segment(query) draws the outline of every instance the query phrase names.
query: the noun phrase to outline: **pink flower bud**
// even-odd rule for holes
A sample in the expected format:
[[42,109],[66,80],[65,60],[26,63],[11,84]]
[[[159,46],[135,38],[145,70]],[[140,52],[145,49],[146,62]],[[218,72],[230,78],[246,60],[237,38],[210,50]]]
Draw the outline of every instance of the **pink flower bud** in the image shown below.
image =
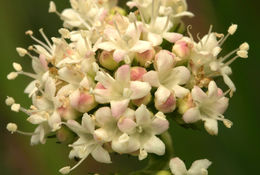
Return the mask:
[[103,51],[99,57],[99,61],[101,65],[105,68],[109,69],[110,70],[115,70],[118,66],[119,64],[114,60],[113,56],[113,52]]
[[190,93],[185,97],[183,98],[178,100],[178,111],[180,114],[184,114],[187,110],[195,106],[195,103],[194,105],[193,100],[191,95]]
[[159,101],[156,97],[155,100],[155,105],[156,109],[164,113],[169,113],[174,111],[176,107],[176,99],[173,93],[171,93],[171,94],[165,102],[163,102]]
[[192,47],[193,47],[192,41],[188,38],[187,37],[183,37],[183,38],[177,41],[174,45],[172,49],[172,52],[176,54],[180,59],[184,59],[188,57],[190,55]]
[[146,105],[150,103],[148,102],[150,102],[152,97],[150,93],[149,94],[142,98],[134,100],[132,100],[132,103],[137,106],[141,106],[142,104]]
[[136,53],[136,59],[139,63],[141,66],[148,67],[152,62],[154,58],[155,54],[156,53],[154,49],[150,49],[152,50],[148,50],[142,53]]
[[73,108],[82,113],[85,113],[93,109],[97,104],[95,100],[94,95],[93,95],[86,91],[81,92],[80,90],[75,90],[70,96],[70,104]]
[[61,118],[66,121],[69,120],[73,120],[79,117],[80,116],[78,112],[69,105],[64,105],[60,107],[57,109],[57,110]]
[[142,81],[142,78],[145,73],[147,73],[146,69],[141,67],[132,67],[131,70],[131,81]]

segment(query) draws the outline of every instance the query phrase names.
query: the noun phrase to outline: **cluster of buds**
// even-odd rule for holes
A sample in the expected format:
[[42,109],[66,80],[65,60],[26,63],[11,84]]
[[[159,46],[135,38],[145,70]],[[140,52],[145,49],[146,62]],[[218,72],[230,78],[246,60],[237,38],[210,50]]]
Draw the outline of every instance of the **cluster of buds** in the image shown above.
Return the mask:
[[[206,131],[213,136],[218,134],[218,121],[222,121],[227,128],[232,127],[232,122],[223,116],[229,101],[228,94],[232,95],[236,89],[234,84],[229,77],[232,72],[230,64],[238,58],[247,58],[249,47],[248,43],[243,43],[238,48],[224,56],[220,56],[222,46],[227,38],[235,33],[238,25],[231,25],[226,36],[213,32],[211,27],[208,34],[198,41],[194,40],[189,27],[187,36],[173,31],[184,16],[193,17],[192,13],[187,11],[187,5],[185,0],[134,0],[127,2],[128,7],[138,9],[128,14],[122,8],[118,7],[116,0],[70,0],[72,7],[59,13],[54,2],[50,2],[49,12],[58,14],[64,22],[64,28],[59,29],[60,37],[48,39],[41,28],[40,31],[44,42],[34,37],[32,30],[26,32],[36,43],[26,49],[20,47],[16,49],[21,57],[27,56],[31,59],[34,73],[24,72],[21,65],[17,63],[13,63],[14,72],[8,73],[7,79],[12,80],[23,74],[33,79],[25,89],[25,93],[32,99],[32,105],[27,109],[19,104],[11,97],[7,97],[6,104],[15,112],[23,112],[28,116],[26,120],[37,127],[33,133],[19,131],[17,125],[13,123],[8,123],[7,128],[11,133],[15,132],[31,136],[31,145],[45,143],[49,135],[55,133],[60,141],[64,141],[64,129],[76,134],[77,140],[67,145],[72,148],[69,155],[71,159],[76,158],[80,160],[74,167],[67,166],[60,169],[60,173],[67,174],[76,168],[90,155],[98,162],[111,163],[110,153],[114,152],[122,154],[138,155],[139,161],[147,158],[149,152],[159,155],[165,155],[165,144],[161,139],[160,135],[167,131],[170,126],[168,120],[176,118],[175,111],[181,116],[181,124],[191,124],[203,120]],[[207,174],[207,169],[212,163],[205,159],[194,162],[191,168],[187,170],[183,162],[178,158],[170,160],[170,168],[173,174],[178,175],[194,174],[201,175]],[[214,79],[221,76],[228,87],[225,93],[220,89]],[[162,42],[172,43],[172,48],[164,48]]]

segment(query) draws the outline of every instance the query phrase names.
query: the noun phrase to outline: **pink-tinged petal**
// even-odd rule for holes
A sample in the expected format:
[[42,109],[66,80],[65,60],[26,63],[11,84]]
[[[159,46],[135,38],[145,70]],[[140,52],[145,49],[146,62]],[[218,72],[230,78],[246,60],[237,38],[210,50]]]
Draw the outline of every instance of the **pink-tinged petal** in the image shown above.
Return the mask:
[[183,161],[177,157],[172,159],[171,159],[169,164],[171,171],[174,175],[183,175],[187,174],[187,170],[185,165]]
[[150,153],[154,153],[158,155],[164,155],[165,153],[165,145],[158,137],[154,136],[152,136],[150,140],[149,138],[149,141],[144,144],[144,147],[145,151],[146,151]]
[[208,96],[211,97],[216,98],[218,95],[218,88],[215,82],[213,81],[211,81],[208,86]]
[[225,97],[220,98],[217,102],[216,100],[216,103],[214,105],[214,107],[215,111],[219,113],[219,114],[223,114],[226,110],[228,107],[229,103],[229,99]]
[[87,92],[80,92],[79,90],[75,90],[70,96],[70,103],[73,108],[82,113],[83,113],[87,112],[91,110],[97,105],[95,100],[94,95],[93,95],[86,91]]
[[95,121],[86,113],[85,113],[82,118],[82,122],[81,120],[82,124],[82,127],[86,129],[89,133],[93,133],[95,128]]
[[181,39],[183,36],[182,34],[171,32],[167,32],[163,34],[163,38],[172,43],[173,43]]
[[124,85],[123,86],[128,84],[130,80],[130,66],[128,65],[122,65],[122,66],[118,68],[115,74],[115,79],[120,82],[120,84]]
[[155,105],[156,109],[164,113],[170,113],[174,111],[176,107],[176,99],[173,93],[171,93],[167,100],[163,103],[161,103],[156,97],[155,100]]
[[103,104],[111,102],[110,101],[110,91],[107,89],[95,89],[94,92],[95,96],[95,100],[99,103]]
[[136,124],[132,119],[123,117],[121,118],[120,118],[117,124],[117,125],[121,132],[122,131],[124,133],[131,134],[135,132],[135,129],[137,125]]
[[130,84],[130,88],[132,92],[131,96],[129,97],[133,100],[142,98],[149,94],[149,93],[151,89],[151,88],[150,84],[146,82],[136,81],[131,81]]
[[82,127],[79,123],[74,120],[68,120],[66,124],[65,125],[70,129],[77,134],[85,134],[90,132],[86,131],[86,129]]
[[136,123],[139,125],[150,125],[150,124],[152,121],[152,115],[150,111],[149,111],[145,105],[141,105],[135,112],[136,119]]
[[174,77],[174,79],[178,85],[182,85],[187,83],[190,78],[190,72],[186,67],[182,66],[179,66],[173,69],[171,75],[172,73],[172,77]]
[[176,97],[181,98],[182,98],[187,95],[190,91],[187,89],[181,86],[177,85],[176,85],[172,88],[175,93]]
[[158,73],[155,71],[151,71],[147,72],[147,73],[143,75],[143,81],[148,82],[151,86],[155,87],[159,87],[160,85],[159,76],[158,78]]
[[169,123],[167,119],[156,117],[158,118],[156,118],[152,121],[152,125],[151,125],[153,129],[153,132],[157,135],[159,135],[166,131],[169,127]]
[[171,71],[175,64],[175,59],[173,58],[175,58],[174,54],[166,50],[161,50],[160,52],[156,54],[155,59],[155,67],[156,69],[162,77],[167,76],[164,74],[168,74]]
[[116,48],[116,46],[111,42],[101,42],[103,43],[99,43],[97,46],[98,48],[106,51],[110,51],[108,52],[115,50]]
[[151,42],[153,46],[158,46],[162,44],[163,40],[162,36],[161,36],[158,34],[153,33],[149,32],[147,35],[147,40]]
[[199,119],[200,121],[200,112],[198,108],[196,107],[192,108],[191,108],[186,111],[183,116],[183,121],[184,119],[185,123],[194,123],[198,121]]
[[152,44],[149,42],[140,40],[138,41],[137,41],[133,47],[131,49],[132,52],[142,53],[148,50],[151,50],[152,48]]
[[207,132],[211,135],[218,135],[218,125],[217,120],[208,118],[202,119],[206,122],[204,122],[204,126]]
[[135,111],[133,109],[127,108],[127,109],[123,115],[124,117],[134,120],[135,118]]
[[142,81],[143,79],[143,75],[148,72],[146,70],[146,69],[142,67],[132,67],[131,70],[131,81]]
[[128,106],[129,102],[129,99],[124,99],[126,100],[116,101],[111,101],[110,104],[111,102],[111,106],[112,116],[115,117],[117,119],[122,116],[122,115],[126,110]]
[[168,89],[163,86],[160,86],[155,93],[155,98],[159,106],[160,105],[161,105],[165,103],[169,97],[170,97],[171,93]]
[[104,126],[110,122],[111,121],[115,119],[112,117],[112,113],[110,108],[108,107],[101,107],[103,108],[99,108],[95,113],[95,115],[94,113],[97,123],[100,124],[102,126]]
[[118,63],[123,60],[124,60],[125,57],[127,53],[125,52],[127,51],[121,50],[115,50],[113,54],[113,56],[114,60]]
[[111,160],[110,156],[107,150],[106,150],[101,146],[97,146],[96,149],[94,149],[91,153],[91,154],[96,161],[103,163],[112,163]]
[[183,38],[177,41],[174,45],[172,49],[173,53],[174,53],[179,57],[182,59],[183,58],[187,58],[190,54],[193,47],[193,44],[190,38],[186,37],[183,37]]
[[155,56],[155,49],[152,48],[152,49],[146,51],[141,53],[136,53],[136,59],[140,64],[140,65],[144,67],[148,67],[152,62]]
[[192,97],[194,101],[198,101],[199,102],[203,101],[208,98],[205,92],[200,88],[198,86],[194,86],[194,88],[192,90]]
[[206,159],[200,159],[202,160],[197,160],[192,163],[191,167],[188,171],[189,174],[201,174],[203,170],[207,170],[208,168],[208,167],[213,163]]

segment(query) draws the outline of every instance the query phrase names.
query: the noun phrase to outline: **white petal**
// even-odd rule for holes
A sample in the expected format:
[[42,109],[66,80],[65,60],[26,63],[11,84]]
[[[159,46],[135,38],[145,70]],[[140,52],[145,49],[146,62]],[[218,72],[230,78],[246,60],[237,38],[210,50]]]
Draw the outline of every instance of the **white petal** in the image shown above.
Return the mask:
[[95,128],[95,121],[86,113],[85,113],[82,118],[82,127],[86,129],[89,133],[93,133]]
[[185,175],[187,174],[187,170],[185,165],[183,161],[177,157],[170,160],[170,162],[169,167],[170,165],[171,172],[175,175]]
[[146,73],[143,75],[143,81],[148,82],[151,86],[155,87],[159,87],[160,85],[158,74],[156,71],[150,71]]
[[145,105],[142,104],[135,112],[136,119],[136,123],[139,125],[149,125],[151,122],[151,117],[152,117],[150,112]]
[[199,119],[200,121],[200,112],[198,108],[196,107],[192,108],[191,108],[186,111],[183,116],[183,120],[187,123],[194,123],[198,121]]
[[122,118],[119,120],[117,125],[121,132],[122,131],[124,133],[130,134],[134,133],[135,129],[137,125],[136,124],[132,119],[126,118],[122,117],[124,118]]
[[208,86],[208,95],[209,97],[213,97],[214,98],[218,96],[218,88],[215,82],[213,81],[211,81]]
[[163,39],[161,35],[149,32],[147,35],[147,40],[151,42],[153,46],[157,46],[162,44],[163,40]]
[[210,161],[206,159],[201,159],[203,160],[198,160],[193,162],[190,169],[188,171],[189,174],[194,175],[198,175],[202,174],[203,170],[207,170],[208,168],[212,163],[211,161],[210,163]]
[[113,120],[111,109],[108,107],[101,107],[103,108],[99,108],[94,115],[95,115],[96,119],[96,120],[101,126],[105,126],[106,125],[112,120]]
[[101,147],[103,146],[97,146],[97,148],[93,150],[91,154],[96,161],[103,163],[112,163],[111,160],[110,156],[108,152],[108,151],[103,148]]
[[144,97],[149,94],[149,93],[151,89],[151,88],[150,84],[146,82],[136,81],[131,81],[130,86],[130,88],[132,92],[132,94],[130,98],[134,100],[135,99],[139,99]]
[[185,88],[178,85],[175,85],[172,89],[174,90],[176,97],[181,98],[182,98],[188,94],[189,92],[189,90]]
[[156,56],[156,67],[159,73],[160,78],[161,76],[164,77],[171,71],[175,64],[174,57],[173,53],[170,52],[166,50],[161,50]]
[[31,115],[31,116],[27,118],[27,122],[28,121],[33,124],[39,124],[45,121],[47,121],[47,119],[42,116],[37,114],[35,114]]
[[229,104],[229,99],[225,97],[223,97],[219,99],[214,105],[214,107],[215,111],[219,113],[219,114],[223,114],[226,110]]
[[56,131],[56,130],[60,129],[61,121],[61,119],[59,113],[57,111],[53,111],[55,112],[53,113],[48,121],[49,125],[52,129],[52,131]]
[[118,118],[122,116],[122,115],[126,110],[128,106],[129,102],[129,99],[124,99],[126,100],[116,101],[111,101],[111,106],[112,116],[118,119]]
[[120,141],[119,137],[117,138],[115,138],[112,142],[112,149],[118,153],[122,154],[123,153],[131,153],[138,150],[140,148],[140,144],[137,139],[133,138],[135,137],[130,137],[124,142]]
[[164,104],[169,97],[170,97],[171,93],[168,89],[163,86],[160,86],[155,93],[155,98],[156,100],[159,104],[160,105]]
[[49,77],[48,77],[47,81],[45,83],[45,93],[50,99],[55,96],[56,91],[56,87],[55,80],[53,78]]
[[217,120],[208,118],[203,120],[205,120],[204,126],[207,132],[211,135],[217,135],[218,133],[218,125]]
[[159,135],[166,131],[169,127],[169,123],[167,119],[157,117],[152,121],[152,125],[151,125],[153,129],[152,129],[155,134],[158,135]]
[[167,32],[163,34],[164,39],[165,39],[170,42],[173,43],[182,38],[184,36],[182,34],[171,32]]
[[226,85],[234,92],[236,91],[236,88],[234,84],[230,78],[225,74],[223,74],[223,78]]
[[29,86],[28,84],[24,91],[24,93],[29,94],[36,88],[36,84],[37,80],[35,80],[31,82],[30,81]]
[[120,85],[122,82],[122,86],[124,86],[128,84],[130,80],[130,66],[128,65],[123,65],[121,66],[120,66],[117,70],[115,74],[115,78],[118,82],[119,80]]
[[187,68],[183,66],[179,66],[179,67],[174,68],[171,73],[175,80],[177,84],[182,85],[187,83],[190,78],[190,72]]
[[112,86],[112,84],[116,81],[107,73],[106,73],[99,71],[101,72],[97,72],[97,74],[95,78],[95,80],[99,82],[106,88],[108,88]]
[[193,100],[200,102],[205,100],[207,97],[206,93],[200,88],[198,86],[194,86],[194,88],[192,90],[192,96]]
[[125,57],[127,53],[126,51],[117,49],[117,50],[114,51],[113,56],[114,60],[118,63],[123,60],[124,60]]
[[164,155],[165,151],[165,145],[158,137],[154,136],[152,136],[150,140],[149,138],[149,141],[144,144],[144,148],[147,152],[152,153],[154,153],[158,155]]
[[152,49],[152,44],[149,42],[140,40],[136,42],[134,46],[134,47],[131,48],[132,53],[133,52],[142,53],[148,50]]

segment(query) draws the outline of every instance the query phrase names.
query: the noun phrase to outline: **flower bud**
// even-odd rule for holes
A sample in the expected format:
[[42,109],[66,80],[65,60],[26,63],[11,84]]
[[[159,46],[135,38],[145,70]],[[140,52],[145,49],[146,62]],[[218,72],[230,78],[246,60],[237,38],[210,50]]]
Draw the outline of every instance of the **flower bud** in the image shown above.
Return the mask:
[[103,51],[99,57],[99,62],[103,67],[108,69],[111,70],[115,70],[118,66],[119,64],[114,60],[113,56],[113,52]]
[[176,54],[181,60],[186,58],[190,55],[192,47],[193,47],[192,41],[187,37],[183,37],[183,38],[177,41],[174,45],[172,49],[172,52]]
[[152,96],[149,92],[149,94],[142,98],[134,100],[132,100],[132,103],[137,106],[141,106],[142,104],[146,105],[149,104],[152,98]]
[[146,69],[141,67],[132,67],[131,70],[131,81],[142,81],[142,78],[145,73],[147,73]]
[[156,97],[155,100],[155,105],[156,109],[164,113],[169,113],[174,111],[176,107],[176,99],[173,93],[171,93],[171,94],[166,101],[163,102],[159,101]]
[[79,117],[79,113],[75,110],[69,105],[67,106],[62,106],[58,108],[58,112],[61,118],[67,121],[68,120],[73,120]]
[[189,93],[187,96],[181,99],[179,99],[177,104],[178,106],[178,112],[183,115],[187,110],[195,106],[193,102],[191,94]]
[[156,53],[154,49],[150,49],[152,50],[148,50],[142,53],[136,53],[136,59],[139,64],[144,67],[149,67],[149,66],[152,62],[154,58],[155,54]]
[[94,95],[93,95],[86,91],[81,92],[80,90],[75,90],[70,96],[70,103],[73,108],[82,113],[85,113],[93,109],[97,104],[95,100]]
[[67,144],[69,144],[73,142],[75,138],[74,134],[69,129],[65,127],[61,127],[58,131],[57,129],[56,136],[59,142]]

